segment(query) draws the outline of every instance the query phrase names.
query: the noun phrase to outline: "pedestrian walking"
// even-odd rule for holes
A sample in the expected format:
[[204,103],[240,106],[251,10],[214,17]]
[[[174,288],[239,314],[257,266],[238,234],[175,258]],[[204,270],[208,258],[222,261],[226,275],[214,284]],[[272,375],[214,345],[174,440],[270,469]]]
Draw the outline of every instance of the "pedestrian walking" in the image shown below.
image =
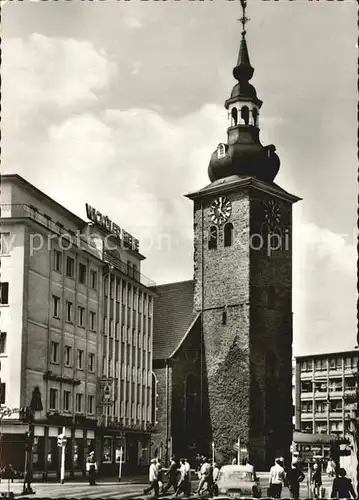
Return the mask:
[[164,483],[163,476],[162,463],[160,459],[158,457],[157,459],[157,475],[159,490],[160,494],[162,492],[163,494],[163,489]]
[[335,473],[335,465],[334,461],[330,459],[327,464],[326,472],[329,477],[333,477]]
[[185,471],[185,495],[186,493],[189,497],[191,493],[191,470],[189,462],[187,458],[184,459]]
[[275,464],[271,467],[269,477],[269,489],[268,496],[275,498],[280,498],[284,482],[285,482],[286,478],[285,470],[284,470],[281,459],[275,459]]
[[346,471],[343,467],[338,470],[338,474],[336,478],[334,478],[332,487],[331,498],[336,498],[345,499],[356,498],[356,494],[354,488],[350,479],[346,477]]
[[183,458],[181,458],[180,463],[180,478],[177,486],[177,490],[175,496],[178,496],[180,492],[181,493],[186,493],[186,488],[187,490],[186,483],[186,470],[185,459]]
[[169,477],[168,484],[164,487],[163,492],[166,493],[172,486],[174,489],[174,491],[176,494],[178,482],[178,476],[177,465],[176,461],[174,457],[171,457],[170,461],[170,465],[168,470],[166,474]]
[[209,462],[209,467],[208,467],[206,480],[208,493],[209,493],[209,497],[212,498],[214,493],[214,488],[213,473],[214,469],[212,464],[213,463]]
[[203,488],[207,480],[208,474],[209,465],[210,465],[207,458],[205,457],[202,465],[200,471],[200,481],[197,490],[197,494],[200,495]]
[[236,465],[237,464],[237,460],[238,459],[234,458],[232,460],[232,465]]
[[151,461],[149,469],[149,482],[150,486],[146,489],[144,489],[144,494],[147,495],[150,491],[154,490],[154,498],[157,499],[159,495],[159,491],[158,472],[158,466],[157,461],[154,457]]
[[86,460],[86,470],[88,474],[89,481],[89,485],[96,485],[96,476],[98,469],[97,463],[95,457],[95,452],[91,451],[88,456]]
[[213,492],[216,497],[218,494],[217,480],[218,480],[220,470],[217,464],[215,462],[213,465]]
[[197,453],[194,460],[195,464],[195,467],[196,473],[199,473],[201,468],[202,462],[202,456],[198,453]]
[[313,465],[312,483],[313,493],[315,498],[320,498],[321,489],[322,485],[321,466],[320,462],[316,461],[315,461]]
[[294,462],[288,472],[287,478],[289,489],[291,495],[294,500],[298,500],[299,499],[300,487],[300,483],[304,480],[305,476],[303,472],[300,467],[299,462]]

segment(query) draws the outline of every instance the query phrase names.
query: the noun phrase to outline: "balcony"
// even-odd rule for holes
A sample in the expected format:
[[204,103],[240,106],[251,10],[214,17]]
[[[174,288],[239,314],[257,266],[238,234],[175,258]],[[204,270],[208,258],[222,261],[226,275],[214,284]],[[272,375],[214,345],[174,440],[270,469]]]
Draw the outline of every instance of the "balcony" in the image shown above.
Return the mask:
[[[36,208],[25,204],[0,204],[1,215],[1,219],[12,218],[20,218],[31,219],[59,236],[67,239],[75,247],[80,248],[90,253],[96,257],[101,259],[101,252],[95,245],[90,238],[86,238],[84,234],[80,234],[83,228],[79,228],[76,233],[63,227],[64,226],[58,224],[48,216],[39,212]],[[47,245],[49,242],[45,242]]]
[[301,412],[300,416],[301,420],[312,420],[313,417],[313,413],[311,412]]
[[328,395],[327,391],[320,391],[316,390],[315,393],[315,399],[327,399]]
[[349,386],[344,388],[344,392],[345,396],[352,396],[356,394],[356,387],[354,386]]
[[313,397],[313,392],[308,392],[302,391],[301,394],[301,399],[303,400],[312,399]]
[[329,398],[339,398],[343,397],[343,390],[340,386],[340,388],[336,388],[330,387],[329,390]]
[[315,420],[326,420],[327,416],[327,410],[316,410],[315,413]]
[[342,409],[341,409],[337,411],[333,411],[331,410],[329,415],[331,420],[342,420],[343,418],[343,413]]
[[155,286],[155,282],[149,278],[137,271],[133,270],[133,268],[128,268],[127,264],[126,264],[114,255],[111,251],[108,250],[104,252],[103,260],[130,278],[139,283],[147,287]]
[[300,373],[300,379],[303,380],[311,380],[313,376],[313,371],[304,371]]

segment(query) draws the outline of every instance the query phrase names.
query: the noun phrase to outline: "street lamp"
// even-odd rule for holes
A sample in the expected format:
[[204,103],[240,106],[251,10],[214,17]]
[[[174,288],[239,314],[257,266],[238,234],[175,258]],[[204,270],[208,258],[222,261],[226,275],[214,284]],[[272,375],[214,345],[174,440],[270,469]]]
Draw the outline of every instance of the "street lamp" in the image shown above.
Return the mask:
[[41,411],[35,409],[31,406],[25,408],[25,418],[28,424],[28,429],[25,433],[25,453],[24,476],[23,488],[22,495],[35,494],[31,487],[32,477],[33,446],[34,444],[34,422],[40,417]]

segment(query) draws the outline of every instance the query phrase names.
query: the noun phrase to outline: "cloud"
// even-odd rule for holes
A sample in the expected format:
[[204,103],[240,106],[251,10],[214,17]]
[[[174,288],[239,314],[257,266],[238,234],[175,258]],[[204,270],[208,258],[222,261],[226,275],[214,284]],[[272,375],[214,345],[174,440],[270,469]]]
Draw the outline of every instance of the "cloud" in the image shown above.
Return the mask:
[[[19,173],[74,212],[84,217],[84,203],[88,202],[140,239],[141,250],[148,256],[142,271],[160,283],[192,278],[193,241],[192,203],[181,195],[208,184],[207,167],[211,153],[220,141],[225,140],[226,113],[222,106],[208,104],[179,117],[166,116],[156,101],[149,107],[133,107],[129,109],[115,109],[91,108],[108,85],[116,69],[107,56],[88,42],[33,34],[25,41],[15,38],[5,40],[3,71],[3,98],[6,102],[3,130],[3,163],[5,171]],[[355,251],[354,242],[339,234],[314,224],[303,216],[300,208],[295,208],[294,224],[294,323],[296,351],[349,348],[354,344],[354,332],[356,328]],[[263,117],[270,143],[280,131],[283,120],[277,115]],[[279,182],[285,188],[288,184],[288,169],[282,168]],[[26,133],[22,138],[14,125],[14,116]],[[35,137],[31,135],[39,129],[42,133]],[[132,68],[140,70],[139,62]],[[44,116],[49,119],[43,123]]]
[[139,29],[143,27],[143,24],[136,18],[130,17],[126,17],[124,23],[125,21],[125,25],[130,29]]
[[356,235],[342,235],[305,221],[300,212],[294,218],[293,246],[294,250],[293,269],[293,288],[295,347],[295,354],[353,349],[356,342],[356,263],[357,259],[356,246]]
[[24,126],[33,121],[35,114],[38,121],[41,116],[41,112],[49,113],[58,110],[63,112],[73,110],[76,105],[91,103],[97,101],[97,93],[104,89],[116,72],[116,66],[108,60],[105,54],[95,49],[89,41],[82,41],[69,38],[53,38],[40,34],[34,33],[26,39],[16,38],[7,38],[3,39],[2,97],[6,104],[3,115],[5,126],[14,131],[14,126]]

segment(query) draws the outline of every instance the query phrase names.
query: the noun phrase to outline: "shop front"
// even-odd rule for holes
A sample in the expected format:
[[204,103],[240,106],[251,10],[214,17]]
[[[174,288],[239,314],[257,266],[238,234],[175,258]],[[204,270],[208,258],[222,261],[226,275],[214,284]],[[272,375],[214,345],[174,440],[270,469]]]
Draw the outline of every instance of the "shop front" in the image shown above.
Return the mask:
[[122,458],[122,474],[129,475],[137,473],[146,472],[149,465],[150,455],[149,457],[150,435],[146,433],[132,432],[125,430],[116,430],[108,428],[106,429],[101,429],[101,433],[98,440],[97,454],[100,467],[99,470],[100,475],[107,476],[117,476],[119,472],[120,459]]
[[[34,478],[42,478],[45,480],[48,478],[60,478],[61,449],[57,443],[57,436],[62,433],[64,427],[46,426],[35,426],[34,433],[34,441],[32,457],[33,469]],[[65,433],[67,440],[65,451],[65,477],[85,476],[85,468],[86,458],[89,452],[95,449],[95,430],[72,427],[65,427]]]
[[95,440],[96,420],[88,419],[77,420],[56,416],[56,418],[49,418],[45,421],[38,421],[31,424],[20,420],[2,421],[0,425],[0,467],[11,465],[17,477],[21,477],[25,468],[25,433],[30,430],[33,434],[32,451],[29,458],[34,480],[43,480],[60,477],[61,449],[57,443],[58,435],[62,433],[64,426],[67,439],[65,451],[65,477],[81,476],[85,474],[85,464],[88,453],[95,449]]

